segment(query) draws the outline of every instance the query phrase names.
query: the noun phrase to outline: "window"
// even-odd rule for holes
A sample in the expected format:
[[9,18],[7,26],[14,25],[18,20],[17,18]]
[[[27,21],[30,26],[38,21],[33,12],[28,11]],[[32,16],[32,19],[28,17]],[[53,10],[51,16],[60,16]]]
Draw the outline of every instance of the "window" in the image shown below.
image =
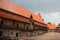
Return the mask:
[[2,20],[0,17],[0,25],[2,21]]
[[24,23],[20,24],[23,26],[20,27],[24,28]]
[[29,29],[28,25],[27,28],[28,29]]
[[6,29],[6,26],[8,28],[9,26],[11,29],[14,24],[12,20],[4,19],[3,20],[3,25]]
[[25,30],[26,28],[26,24],[24,22],[23,26],[24,24],[23,28],[24,27]]
[[13,24],[17,27],[18,26],[18,22],[14,22]]
[[16,33],[16,37],[18,37],[18,33]]
[[15,38],[14,40],[16,40]]
[[0,26],[1,24],[1,17],[0,19]]
[[25,24],[24,27],[25,29],[29,29],[29,25],[27,24]]
[[33,29],[36,30],[40,29],[39,28],[38,26],[34,25]]
[[13,32],[11,32],[11,35],[13,35]]
[[7,20],[7,25],[13,26],[13,21],[9,20]]
[[3,19],[4,25],[13,25],[13,21],[5,19]]
[[0,28],[2,28],[3,24],[3,22],[1,18],[0,19]]
[[0,36],[2,36],[2,31],[0,31]]
[[18,28],[22,29],[22,23],[18,23]]
[[6,25],[7,21],[8,20],[3,19],[3,24]]
[[18,40],[18,39],[17,38],[17,40]]
[[1,22],[1,17],[0,20]]
[[26,26],[28,30],[29,28],[28,23]]
[[21,27],[22,25],[23,24],[19,23],[18,26]]

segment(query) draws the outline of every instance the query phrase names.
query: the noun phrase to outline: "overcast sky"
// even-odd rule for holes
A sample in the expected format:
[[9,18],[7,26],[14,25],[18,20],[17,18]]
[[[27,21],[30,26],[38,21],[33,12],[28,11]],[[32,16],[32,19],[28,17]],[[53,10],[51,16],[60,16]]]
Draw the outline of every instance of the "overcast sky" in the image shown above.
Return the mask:
[[59,22],[60,24],[60,0],[9,0],[12,2],[18,5],[19,6],[20,6],[34,13],[36,13],[40,12],[46,23],[48,22],[55,23],[57,25]]

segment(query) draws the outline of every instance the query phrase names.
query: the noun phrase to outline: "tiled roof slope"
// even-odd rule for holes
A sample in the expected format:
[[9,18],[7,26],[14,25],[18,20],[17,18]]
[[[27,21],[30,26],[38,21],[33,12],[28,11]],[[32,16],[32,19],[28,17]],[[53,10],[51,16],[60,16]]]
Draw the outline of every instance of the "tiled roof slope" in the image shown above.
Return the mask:
[[11,3],[6,0],[2,1],[1,0],[0,7],[0,8],[4,9],[17,14],[20,15],[24,16],[24,17],[28,18],[32,15],[34,20],[35,20],[41,23],[44,23],[44,20],[43,22],[42,17],[38,17],[40,16],[34,14],[31,12],[30,12],[19,6],[14,5],[16,4]]
[[56,29],[56,25],[54,24],[47,24],[48,28],[51,29]]
[[0,8],[10,11],[19,15],[21,15],[29,18],[31,13],[32,12],[30,12],[26,10],[21,7],[17,6],[14,4],[7,1],[2,1],[0,5]]

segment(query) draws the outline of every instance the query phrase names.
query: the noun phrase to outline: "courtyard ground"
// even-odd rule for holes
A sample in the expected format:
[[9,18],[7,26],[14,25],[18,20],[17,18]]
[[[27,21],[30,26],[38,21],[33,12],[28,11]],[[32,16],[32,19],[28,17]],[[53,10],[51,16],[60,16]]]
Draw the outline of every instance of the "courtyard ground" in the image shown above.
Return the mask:
[[23,38],[19,40],[60,40],[60,33],[52,32],[48,32],[50,33],[46,33],[46,34],[34,37]]

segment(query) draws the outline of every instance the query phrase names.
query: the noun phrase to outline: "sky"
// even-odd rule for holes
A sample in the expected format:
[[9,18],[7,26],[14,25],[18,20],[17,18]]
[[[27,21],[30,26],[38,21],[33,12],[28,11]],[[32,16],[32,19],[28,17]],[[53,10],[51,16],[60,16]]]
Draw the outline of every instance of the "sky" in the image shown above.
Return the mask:
[[53,24],[54,24],[58,25],[60,22],[60,0],[8,0],[13,3],[26,9],[36,14],[39,13],[41,13],[41,15],[44,19],[46,23],[51,22]]

